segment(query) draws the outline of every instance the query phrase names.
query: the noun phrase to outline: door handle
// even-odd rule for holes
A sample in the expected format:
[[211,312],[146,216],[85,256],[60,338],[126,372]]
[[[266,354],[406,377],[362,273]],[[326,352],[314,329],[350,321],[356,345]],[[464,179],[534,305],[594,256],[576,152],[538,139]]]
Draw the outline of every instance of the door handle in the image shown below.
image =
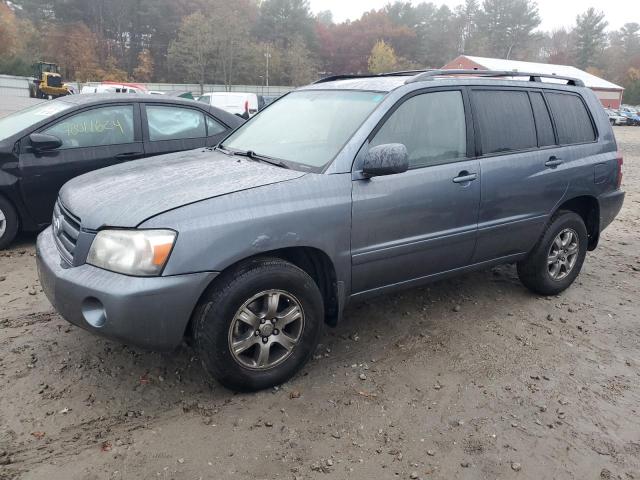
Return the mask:
[[457,184],[468,183],[477,179],[477,174],[475,173],[471,173],[467,171],[463,171],[459,173],[457,177],[453,178],[453,182]]
[[553,156],[551,156],[545,164],[545,166],[552,168],[554,168],[562,164],[563,160],[557,157]]

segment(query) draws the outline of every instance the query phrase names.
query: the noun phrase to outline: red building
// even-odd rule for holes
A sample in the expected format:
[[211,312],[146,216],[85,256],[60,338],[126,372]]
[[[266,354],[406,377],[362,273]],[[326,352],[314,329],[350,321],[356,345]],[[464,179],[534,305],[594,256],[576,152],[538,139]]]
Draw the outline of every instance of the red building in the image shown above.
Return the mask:
[[579,69],[571,66],[527,62],[461,55],[443,66],[442,69],[468,69],[531,72],[550,75],[554,74],[577,78],[583,81],[587,87],[592,89],[605,107],[615,109],[619,109],[622,102],[623,87],[617,85]]

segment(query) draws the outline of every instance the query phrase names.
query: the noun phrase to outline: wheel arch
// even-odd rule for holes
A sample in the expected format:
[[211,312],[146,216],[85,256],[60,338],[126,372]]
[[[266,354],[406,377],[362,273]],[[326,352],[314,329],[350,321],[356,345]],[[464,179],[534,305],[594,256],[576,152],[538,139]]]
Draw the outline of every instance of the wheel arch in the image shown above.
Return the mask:
[[7,202],[13,209],[16,215],[18,226],[18,232],[20,232],[22,228],[23,221],[22,217],[22,213],[19,205],[17,205],[15,201],[10,197],[12,196],[7,195],[0,191],[0,198]]
[[583,220],[587,229],[588,239],[588,250],[592,251],[598,246],[600,231],[600,206],[596,197],[589,195],[582,195],[566,200],[558,206],[554,214],[562,210],[571,211],[579,215]]
[[193,335],[194,317],[198,306],[211,290],[216,288],[219,282],[224,280],[225,274],[233,270],[243,263],[260,258],[278,258],[293,264],[307,273],[316,283],[323,297],[325,312],[325,323],[332,326],[337,324],[342,311],[337,278],[335,267],[329,255],[325,252],[315,247],[300,246],[272,250],[246,257],[226,267],[204,290],[194,308],[184,335],[191,339]]

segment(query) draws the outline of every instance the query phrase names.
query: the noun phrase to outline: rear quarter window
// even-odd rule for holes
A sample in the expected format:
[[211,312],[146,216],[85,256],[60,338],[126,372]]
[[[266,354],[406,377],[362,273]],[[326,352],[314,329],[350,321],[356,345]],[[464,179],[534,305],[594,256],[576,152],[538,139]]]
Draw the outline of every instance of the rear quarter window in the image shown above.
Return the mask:
[[488,154],[531,149],[537,147],[536,129],[530,101],[526,91],[508,90],[477,90],[472,93],[474,112],[480,133],[482,153]]
[[563,145],[572,144],[583,143],[595,141],[596,135],[591,118],[582,99],[578,95],[559,93],[554,93],[546,92],[546,97],[555,120],[559,143]]

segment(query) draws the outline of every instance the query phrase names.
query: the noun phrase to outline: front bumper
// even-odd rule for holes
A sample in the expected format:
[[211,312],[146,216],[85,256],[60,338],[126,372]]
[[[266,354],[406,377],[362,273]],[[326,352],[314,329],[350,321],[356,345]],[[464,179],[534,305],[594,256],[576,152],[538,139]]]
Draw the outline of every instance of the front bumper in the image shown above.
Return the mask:
[[55,245],[50,226],[38,236],[36,249],[38,273],[43,290],[55,309],[69,322],[100,335],[134,345],[155,350],[171,350],[181,343],[191,315],[201,295],[218,273],[206,272],[172,276],[147,278],[126,276],[97,268],[87,264],[72,268],[63,261]]

